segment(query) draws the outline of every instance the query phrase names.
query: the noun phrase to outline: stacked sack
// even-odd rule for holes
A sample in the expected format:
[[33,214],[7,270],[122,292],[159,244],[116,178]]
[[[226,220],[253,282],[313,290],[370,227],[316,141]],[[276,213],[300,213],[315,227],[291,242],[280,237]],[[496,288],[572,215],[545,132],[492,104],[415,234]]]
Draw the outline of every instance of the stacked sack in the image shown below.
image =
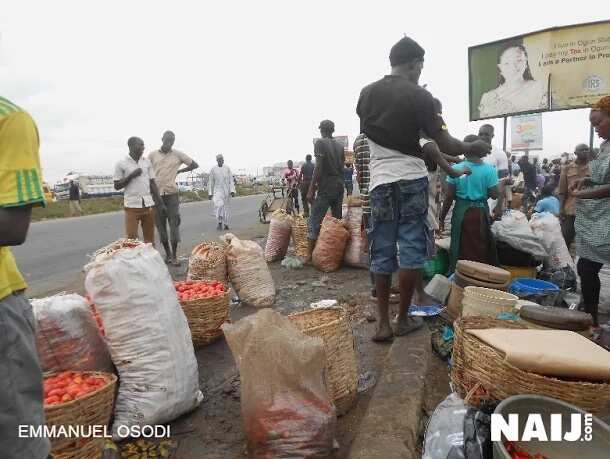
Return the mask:
[[161,424],[168,422],[197,407],[203,398],[199,388],[197,363],[186,318],[178,302],[177,295],[166,265],[158,252],[149,244],[127,248],[108,248],[98,251],[92,262],[85,267],[86,273],[85,287],[103,321],[108,349],[121,377],[114,415],[113,438],[120,439],[117,430],[119,426],[137,426]]
[[227,244],[227,262],[229,278],[240,300],[246,304],[257,307],[269,307],[274,304],[276,295],[274,282],[264,257],[263,251],[259,245],[252,241],[244,241],[239,239],[232,234],[228,233],[222,237]]
[[345,222],[349,235],[344,257],[344,261],[346,265],[359,268],[368,268],[367,238],[362,227],[362,213],[361,201],[357,200],[352,200],[347,212]]
[[227,278],[226,253],[226,245],[213,242],[204,242],[194,247],[189,258],[189,263],[187,275],[187,280],[199,281],[200,280],[215,280],[225,282]]
[[350,234],[344,225],[342,220],[326,216],[322,223],[320,233],[315,246],[312,256],[313,265],[318,269],[324,272],[330,272],[338,270],[343,260],[345,250]]
[[293,217],[284,210],[281,209],[276,211],[272,214],[269,229],[267,240],[264,253],[264,257],[267,262],[272,262],[282,260],[286,255],[290,241],[291,234],[294,221]]

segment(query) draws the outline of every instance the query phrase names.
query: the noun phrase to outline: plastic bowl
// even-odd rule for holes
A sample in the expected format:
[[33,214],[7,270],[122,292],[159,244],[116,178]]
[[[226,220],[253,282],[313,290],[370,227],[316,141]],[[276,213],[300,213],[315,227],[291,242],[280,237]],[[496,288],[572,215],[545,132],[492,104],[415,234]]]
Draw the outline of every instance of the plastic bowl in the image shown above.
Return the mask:
[[508,290],[512,292],[514,291],[523,294],[535,294],[554,293],[560,290],[558,286],[550,282],[545,281],[536,279],[520,277],[513,280]]

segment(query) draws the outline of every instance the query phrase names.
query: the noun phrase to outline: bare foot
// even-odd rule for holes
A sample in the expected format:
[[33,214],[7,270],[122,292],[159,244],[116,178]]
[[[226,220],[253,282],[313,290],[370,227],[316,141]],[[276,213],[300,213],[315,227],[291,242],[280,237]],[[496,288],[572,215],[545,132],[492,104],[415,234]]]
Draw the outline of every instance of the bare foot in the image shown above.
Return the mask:
[[387,342],[392,341],[394,335],[391,327],[389,323],[380,323],[377,333],[373,336],[372,340],[375,342]]
[[426,306],[439,304],[439,301],[434,298],[426,293],[425,291],[420,291],[422,292],[415,292],[413,296],[412,303],[413,304],[422,306]]
[[420,328],[423,324],[423,320],[419,317],[403,317],[399,316],[396,322],[394,332],[395,336],[403,336],[416,330]]

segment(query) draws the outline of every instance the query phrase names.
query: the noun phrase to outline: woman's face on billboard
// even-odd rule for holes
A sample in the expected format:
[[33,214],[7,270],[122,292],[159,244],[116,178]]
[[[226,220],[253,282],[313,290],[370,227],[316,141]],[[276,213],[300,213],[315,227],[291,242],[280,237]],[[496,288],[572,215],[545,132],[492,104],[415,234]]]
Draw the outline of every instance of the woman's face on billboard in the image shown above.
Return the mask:
[[505,80],[513,80],[517,78],[522,78],[527,66],[527,57],[523,50],[517,47],[513,47],[505,50],[500,59],[498,66],[501,74]]

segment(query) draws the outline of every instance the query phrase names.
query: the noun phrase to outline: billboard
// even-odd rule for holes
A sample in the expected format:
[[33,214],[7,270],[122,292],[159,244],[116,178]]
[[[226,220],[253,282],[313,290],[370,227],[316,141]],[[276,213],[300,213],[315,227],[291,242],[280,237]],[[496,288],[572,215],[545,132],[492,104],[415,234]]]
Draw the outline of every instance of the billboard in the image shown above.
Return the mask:
[[542,117],[540,113],[539,113],[525,115],[515,116],[511,118],[511,151],[538,150],[543,150],[543,144]]
[[610,93],[610,20],[593,23],[555,28],[476,46],[469,48],[469,100],[471,121],[527,113],[587,107]]

